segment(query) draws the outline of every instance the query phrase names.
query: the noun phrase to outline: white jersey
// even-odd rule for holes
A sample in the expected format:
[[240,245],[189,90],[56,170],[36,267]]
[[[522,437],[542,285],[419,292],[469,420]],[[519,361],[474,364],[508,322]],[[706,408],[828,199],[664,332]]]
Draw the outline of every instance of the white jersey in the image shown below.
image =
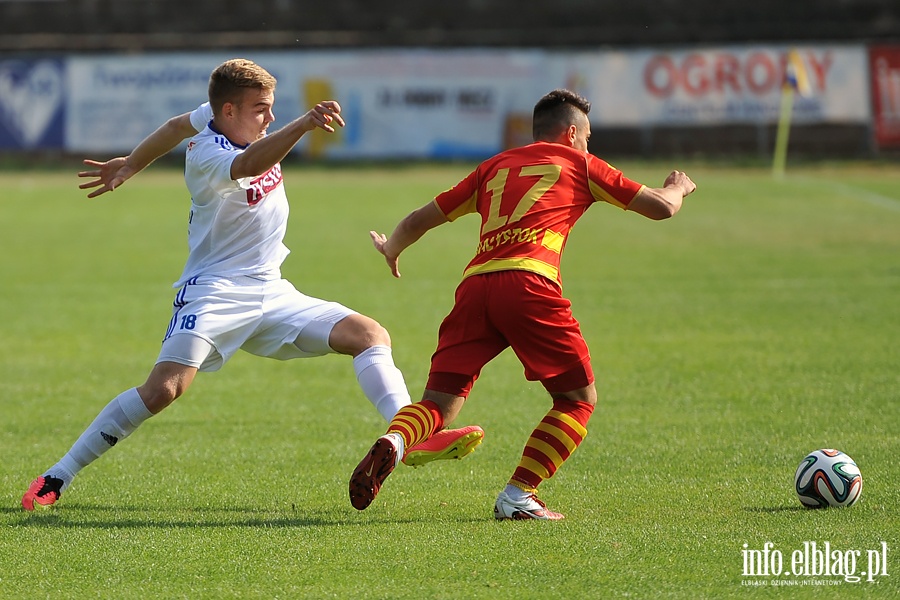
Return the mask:
[[283,243],[289,211],[280,164],[276,164],[267,172],[257,177],[232,180],[230,173],[233,160],[246,149],[233,143],[212,127],[212,109],[206,103],[191,113],[191,123],[200,133],[190,140],[186,153],[185,180],[192,199],[188,236],[189,254],[183,273],[173,287],[180,287],[193,278],[203,275],[223,277],[250,276],[265,279],[280,278],[280,267],[289,252]]

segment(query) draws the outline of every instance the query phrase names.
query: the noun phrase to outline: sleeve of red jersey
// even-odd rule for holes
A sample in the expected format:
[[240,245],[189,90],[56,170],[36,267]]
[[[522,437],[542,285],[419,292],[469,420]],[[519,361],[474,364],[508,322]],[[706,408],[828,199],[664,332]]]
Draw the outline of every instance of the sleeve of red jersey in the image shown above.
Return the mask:
[[438,195],[434,201],[439,210],[447,217],[448,221],[453,221],[466,214],[477,212],[477,207],[476,203],[478,188],[478,180],[476,172],[471,172],[466,178],[450,189]]
[[603,160],[588,154],[588,168],[589,184],[592,195],[596,201],[603,201],[623,209],[625,209],[645,186],[628,178],[619,170],[611,166]]

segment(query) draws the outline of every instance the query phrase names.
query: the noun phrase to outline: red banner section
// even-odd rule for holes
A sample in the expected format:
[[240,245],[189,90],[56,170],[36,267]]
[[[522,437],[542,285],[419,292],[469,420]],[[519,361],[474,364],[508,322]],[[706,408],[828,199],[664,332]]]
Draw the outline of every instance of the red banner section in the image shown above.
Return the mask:
[[869,50],[869,55],[872,87],[871,92],[873,107],[873,122],[876,142],[880,148],[900,148],[900,46],[872,46]]

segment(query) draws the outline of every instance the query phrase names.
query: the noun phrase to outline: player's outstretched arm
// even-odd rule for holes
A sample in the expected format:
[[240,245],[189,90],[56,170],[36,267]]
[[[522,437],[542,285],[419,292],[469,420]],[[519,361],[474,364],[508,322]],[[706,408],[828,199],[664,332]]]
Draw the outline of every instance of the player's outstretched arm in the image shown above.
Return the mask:
[[447,218],[433,201],[412,212],[401,220],[389,238],[384,235],[370,230],[370,236],[376,249],[383,255],[394,276],[398,278],[401,276],[398,265],[399,255],[408,247],[417,241],[428,231],[447,222]]
[[123,183],[145,168],[159,157],[169,152],[185,139],[197,133],[190,121],[190,113],[185,113],[170,119],[138,144],[128,156],[114,158],[104,162],[86,159],[82,162],[92,169],[79,172],[77,176],[92,179],[79,185],[80,189],[98,188],[88,194],[88,198],[93,198],[116,189]]
[[346,124],[340,115],[341,107],[336,101],[328,100],[320,102],[306,113],[276,132],[254,142],[234,159],[231,168],[231,176],[233,180],[262,175],[285,157],[305,133],[319,128],[334,134],[333,122],[342,127]]
[[696,190],[696,184],[684,173],[680,171],[673,171],[666,179],[662,188],[645,188],[632,200],[627,209],[654,220],[660,220],[672,217],[680,210],[684,198]]

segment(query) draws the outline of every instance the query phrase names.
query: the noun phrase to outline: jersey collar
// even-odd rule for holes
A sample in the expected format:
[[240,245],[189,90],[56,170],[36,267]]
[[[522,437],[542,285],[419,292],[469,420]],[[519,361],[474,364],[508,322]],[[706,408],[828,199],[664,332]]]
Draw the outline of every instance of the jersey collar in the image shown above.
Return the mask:
[[248,148],[249,144],[242,145],[237,143],[232,140],[225,134],[217,129],[214,125],[212,120],[210,120],[207,125],[213,132],[223,136],[227,139],[231,145],[242,150]]

